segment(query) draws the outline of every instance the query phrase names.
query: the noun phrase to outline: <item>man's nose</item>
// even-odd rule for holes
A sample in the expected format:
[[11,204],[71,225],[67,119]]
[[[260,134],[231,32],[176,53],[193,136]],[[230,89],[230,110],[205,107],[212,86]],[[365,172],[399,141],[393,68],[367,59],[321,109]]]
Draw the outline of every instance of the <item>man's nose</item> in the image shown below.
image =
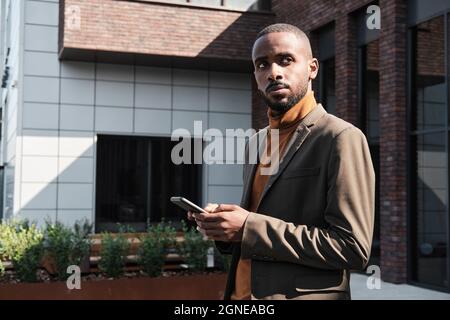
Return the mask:
[[269,81],[282,80],[283,78],[283,74],[282,74],[280,66],[279,67],[276,63],[272,63],[270,66],[269,72],[268,75],[268,79]]

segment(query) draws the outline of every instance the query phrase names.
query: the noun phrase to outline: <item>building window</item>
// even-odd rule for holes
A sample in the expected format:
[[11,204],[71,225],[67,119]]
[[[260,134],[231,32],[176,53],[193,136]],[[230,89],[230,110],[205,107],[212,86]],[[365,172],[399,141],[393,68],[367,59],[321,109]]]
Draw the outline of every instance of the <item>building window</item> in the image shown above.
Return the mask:
[[214,7],[234,10],[243,11],[271,11],[271,0],[143,0],[149,2],[162,2],[179,4],[183,4],[195,6],[206,7]]
[[323,70],[320,76],[321,96],[321,101],[328,113],[336,114],[336,107],[335,84],[335,58],[331,58],[326,60],[321,63],[322,70]]
[[379,40],[365,39],[358,47],[359,54],[359,79],[358,83],[359,91],[359,108],[360,112],[359,125],[361,129],[365,134],[368,142],[376,177],[375,208],[375,221],[370,264],[379,264],[381,251],[380,242],[380,172],[380,165],[379,118]]
[[448,257],[447,253],[448,241],[448,147],[449,132],[446,74],[445,66],[448,52],[445,46],[445,16],[439,16],[433,19],[418,24],[413,31],[413,56],[412,63],[413,77],[411,117],[412,168],[411,191],[412,216],[411,220],[412,234],[411,252],[412,256],[411,273],[412,280],[423,284],[448,288]]
[[[183,196],[197,203],[201,203],[202,177],[201,170],[203,166],[194,164],[185,164],[175,165],[171,159],[171,151],[174,145],[179,143],[168,138],[156,137],[134,137],[99,135],[97,143],[96,196],[96,232],[109,231],[117,231],[119,224],[130,226],[136,231],[145,231],[148,225],[162,220],[175,222],[175,227],[187,214],[170,202],[170,197],[176,195]],[[195,143],[192,138],[191,143]]]
[[319,52],[312,52],[319,59],[319,72],[316,81],[316,85],[313,81],[313,86],[317,85],[319,89],[315,93],[319,102],[324,106],[328,113],[336,114],[335,78],[335,26],[333,22],[312,33],[312,37],[313,51],[317,50]]

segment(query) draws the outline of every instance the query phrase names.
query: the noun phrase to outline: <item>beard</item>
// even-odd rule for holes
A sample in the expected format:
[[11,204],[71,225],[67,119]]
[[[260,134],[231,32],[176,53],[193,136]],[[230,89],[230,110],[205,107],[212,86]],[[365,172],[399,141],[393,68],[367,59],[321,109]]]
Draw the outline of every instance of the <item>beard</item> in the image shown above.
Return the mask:
[[294,94],[287,97],[287,101],[283,102],[279,101],[279,102],[271,100],[268,96],[264,94],[260,91],[260,93],[264,101],[269,108],[276,112],[281,114],[286,112],[296,105],[306,94],[307,92],[307,86],[303,86],[297,94]]

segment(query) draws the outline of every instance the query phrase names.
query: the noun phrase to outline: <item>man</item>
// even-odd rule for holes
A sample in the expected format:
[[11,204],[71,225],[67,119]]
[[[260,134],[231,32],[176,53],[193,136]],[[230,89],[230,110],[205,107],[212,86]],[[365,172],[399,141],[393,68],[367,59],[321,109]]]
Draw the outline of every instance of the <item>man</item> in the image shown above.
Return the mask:
[[[252,52],[255,78],[262,96],[268,107],[269,125],[250,139],[250,145],[259,136],[265,137],[265,149],[279,151],[279,168],[273,175],[265,175],[261,172],[270,162],[248,163],[244,165],[244,188],[241,206],[226,204],[209,204],[205,209],[209,214],[188,214],[189,219],[195,219],[201,232],[216,241],[217,246],[222,253],[232,253],[232,262],[224,299],[350,299],[349,270],[361,270],[365,268],[370,256],[374,217],[375,177],[367,142],[362,132],[352,125],[326,112],[322,106],[315,101],[311,82],[316,78],[319,66],[317,59],[313,58],[308,37],[299,29],[289,24],[275,24],[264,28],[257,36]],[[270,137],[273,130],[278,130],[279,141],[278,146],[272,146]],[[246,160],[250,148],[246,147]]]

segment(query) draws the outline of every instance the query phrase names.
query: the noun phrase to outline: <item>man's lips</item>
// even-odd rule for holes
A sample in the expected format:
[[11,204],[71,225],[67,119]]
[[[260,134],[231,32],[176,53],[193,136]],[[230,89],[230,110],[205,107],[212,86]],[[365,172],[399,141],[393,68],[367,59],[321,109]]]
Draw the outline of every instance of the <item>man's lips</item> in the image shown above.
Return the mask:
[[282,91],[283,90],[287,90],[287,87],[284,85],[274,85],[276,86],[272,86],[267,89],[267,93],[277,92],[277,93]]
[[286,87],[282,86],[278,87],[275,87],[269,90],[268,93],[269,94],[276,93],[280,93],[285,90],[289,90]]

